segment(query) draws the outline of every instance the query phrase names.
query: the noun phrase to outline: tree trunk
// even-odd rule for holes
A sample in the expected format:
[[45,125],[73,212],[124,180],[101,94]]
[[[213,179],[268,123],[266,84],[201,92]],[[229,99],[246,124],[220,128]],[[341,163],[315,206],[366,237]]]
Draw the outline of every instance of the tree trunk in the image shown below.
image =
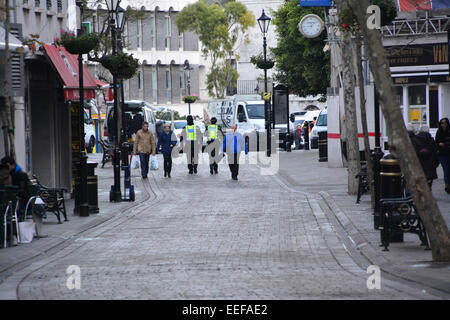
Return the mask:
[[367,175],[370,190],[371,202],[371,207],[374,208],[375,204],[374,182],[374,178],[372,161],[370,155],[370,146],[368,129],[367,118],[366,105],[366,101],[364,87],[364,81],[362,69],[362,54],[361,35],[357,32],[355,43],[355,67],[357,71],[356,74],[358,83],[360,103],[361,121],[364,140],[365,154],[367,171]]
[[352,45],[352,41],[350,37],[342,37],[341,48],[343,64],[343,79],[344,101],[345,120],[347,148],[348,176],[348,194],[353,195],[357,194],[358,188],[358,180],[356,176],[360,171],[359,147],[357,121],[355,99],[355,83],[353,67]]
[[371,70],[374,77],[376,86],[380,99],[380,104],[386,123],[392,153],[397,157],[402,172],[408,185],[418,212],[425,226],[431,245],[433,260],[442,262],[446,262],[450,261],[450,235],[445,221],[442,216],[429,187],[425,176],[415,151],[412,145],[405,126],[400,108],[395,102],[395,93],[393,89],[391,75],[385,50],[382,43],[379,30],[368,30],[366,22],[367,19],[366,10],[370,4],[368,0],[349,0],[352,10],[357,16],[358,21],[368,49]]

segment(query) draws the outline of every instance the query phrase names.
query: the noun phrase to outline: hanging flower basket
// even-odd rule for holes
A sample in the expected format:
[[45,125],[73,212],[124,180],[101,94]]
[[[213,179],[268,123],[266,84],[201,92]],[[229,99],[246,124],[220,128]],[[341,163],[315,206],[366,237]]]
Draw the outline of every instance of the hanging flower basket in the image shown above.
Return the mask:
[[182,101],[186,103],[193,103],[195,102],[200,98],[196,95],[187,95],[189,96],[184,96],[182,97]]
[[56,43],[63,46],[69,53],[74,54],[86,54],[93,50],[97,46],[99,42],[99,38],[96,33],[84,34],[76,37],[74,33],[61,30],[61,39],[57,39]]
[[252,56],[250,60],[251,63],[255,65],[258,69],[271,69],[273,68],[275,64],[274,60],[270,59],[266,59],[266,62],[264,59],[261,54],[258,56]]
[[107,69],[115,76],[120,79],[130,79],[135,75],[137,70],[139,66],[138,59],[135,59],[131,54],[129,55],[125,53],[119,53],[121,54],[103,56],[100,61],[103,66]]

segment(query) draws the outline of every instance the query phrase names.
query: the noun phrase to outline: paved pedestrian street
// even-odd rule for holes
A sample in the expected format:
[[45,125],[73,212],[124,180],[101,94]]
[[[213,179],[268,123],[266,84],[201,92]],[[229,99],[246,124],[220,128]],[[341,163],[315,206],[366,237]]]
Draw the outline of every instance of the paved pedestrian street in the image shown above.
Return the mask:
[[[219,175],[211,176],[207,164],[199,165],[199,175],[188,175],[186,165],[175,165],[171,179],[164,179],[161,170],[151,172],[143,184],[150,196],[147,200],[126,211],[119,212],[111,219],[69,240],[69,244],[53,255],[46,256],[16,273],[17,299],[288,299],[439,299],[423,288],[382,274],[381,289],[369,290],[367,286],[368,275],[364,263],[355,258],[336,224],[330,219],[329,210],[318,195],[310,194],[293,189],[279,175],[263,176],[256,165],[240,166],[239,181],[232,181],[227,165],[219,165]],[[70,280],[66,270],[71,266],[78,266],[80,273],[80,289],[70,289]],[[134,179],[141,179],[135,172]]]

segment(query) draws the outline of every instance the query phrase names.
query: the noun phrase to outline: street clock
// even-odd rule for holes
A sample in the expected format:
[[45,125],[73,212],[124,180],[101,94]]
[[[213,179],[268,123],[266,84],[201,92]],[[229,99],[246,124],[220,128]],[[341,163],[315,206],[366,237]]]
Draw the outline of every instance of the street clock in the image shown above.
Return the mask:
[[324,29],[324,23],[322,19],[317,15],[313,14],[308,14],[302,18],[298,25],[298,28],[300,32],[304,37],[309,38],[315,38],[319,36],[322,32]]

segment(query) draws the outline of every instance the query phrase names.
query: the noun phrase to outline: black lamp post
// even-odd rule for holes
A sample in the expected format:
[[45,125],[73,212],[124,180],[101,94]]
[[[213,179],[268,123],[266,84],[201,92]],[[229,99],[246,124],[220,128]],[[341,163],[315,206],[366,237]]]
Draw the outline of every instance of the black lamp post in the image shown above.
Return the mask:
[[[187,81],[188,95],[189,97],[191,93],[190,92],[191,85],[190,83],[191,71],[193,70],[193,66],[192,68],[188,62],[184,69],[186,73]],[[189,116],[191,113],[191,104],[192,103],[188,102],[189,108]]]
[[[266,67],[267,63],[267,48],[266,35],[267,35],[271,19],[265,13],[262,9],[262,15],[258,19],[258,23],[260,28],[263,35],[263,40],[264,60],[265,64],[264,73],[264,79],[265,93],[269,92],[268,91],[267,71]],[[267,139],[267,149],[266,153],[269,158],[271,155],[271,135],[270,118],[271,120],[270,113],[270,109],[269,100],[265,99],[265,124]]]
[[[121,119],[121,113],[119,109],[118,98],[118,84],[116,76],[113,73],[114,99],[114,120],[115,126],[114,147],[113,157],[114,179],[114,192],[111,198],[114,202],[121,202],[122,199],[120,181],[120,143],[119,138],[121,134],[121,127],[119,124]],[[117,54],[117,35],[116,16],[118,15],[118,11],[120,0],[106,0],[110,21],[111,36],[112,48],[112,54],[115,55]]]
[[[87,156],[84,150],[85,145],[84,116],[84,90],[83,67],[83,63],[82,54],[78,54],[79,80],[79,121],[80,147],[79,152],[80,160],[78,170],[78,190],[74,191],[79,195],[75,197],[75,201],[74,212],[79,214],[81,216],[89,216],[88,194],[87,181]],[[76,3],[80,10],[80,28],[77,33],[80,35],[84,32],[82,26],[84,4],[82,0],[77,0]]]

